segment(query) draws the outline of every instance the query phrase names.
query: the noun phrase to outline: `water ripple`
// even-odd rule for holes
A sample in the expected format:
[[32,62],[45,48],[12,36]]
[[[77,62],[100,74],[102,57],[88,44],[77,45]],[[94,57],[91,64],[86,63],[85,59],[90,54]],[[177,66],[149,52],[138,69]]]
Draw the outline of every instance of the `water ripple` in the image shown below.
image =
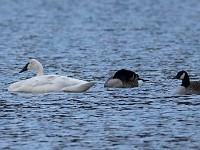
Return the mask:
[[[199,95],[173,95],[174,91],[181,82],[171,78],[180,70],[187,70],[191,75],[191,80],[198,80],[200,68],[198,64],[199,60],[200,37],[199,14],[200,6],[198,0],[188,1],[160,1],[150,1],[146,0],[138,1],[133,0],[121,1],[91,1],[87,0],[79,1],[66,1],[62,0],[54,1],[18,1],[8,0],[0,3],[0,30],[2,34],[0,41],[1,54],[0,59],[1,86],[0,115],[1,120],[0,127],[0,149],[110,149],[183,149],[198,149],[200,145],[198,140],[200,135],[199,129],[200,125],[200,105]],[[18,73],[29,58],[37,58],[44,66],[46,74],[59,74],[90,81],[96,81],[96,85],[84,93],[57,93],[35,94],[13,93],[8,92],[7,88],[11,83],[34,76],[34,72],[27,72],[23,74]],[[131,89],[110,89],[104,88],[104,82],[117,70],[122,68],[131,69],[138,73],[142,78],[150,80],[140,87]]]

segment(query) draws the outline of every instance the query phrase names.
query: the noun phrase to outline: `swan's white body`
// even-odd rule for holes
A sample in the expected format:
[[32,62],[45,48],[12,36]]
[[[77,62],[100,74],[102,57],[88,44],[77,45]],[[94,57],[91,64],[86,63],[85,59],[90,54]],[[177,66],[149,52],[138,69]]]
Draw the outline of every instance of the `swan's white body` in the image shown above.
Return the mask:
[[77,79],[71,78],[66,76],[50,75],[43,75],[43,68],[42,66],[37,60],[33,59],[29,61],[29,62],[20,72],[26,71],[31,69],[36,71],[37,73],[37,75],[36,76],[29,79],[24,80],[14,83],[9,86],[8,91],[17,92],[32,92],[37,93],[56,92],[83,92],[87,90],[95,84],[94,82],[89,82]]

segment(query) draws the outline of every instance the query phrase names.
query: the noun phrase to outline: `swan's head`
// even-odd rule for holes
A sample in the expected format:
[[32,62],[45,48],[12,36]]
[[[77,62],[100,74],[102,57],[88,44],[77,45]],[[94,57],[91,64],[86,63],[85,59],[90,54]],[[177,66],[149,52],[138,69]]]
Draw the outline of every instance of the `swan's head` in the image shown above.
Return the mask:
[[21,73],[28,70],[33,70],[37,72],[37,75],[43,75],[43,68],[40,62],[35,59],[33,59],[29,60],[29,61],[19,73]]

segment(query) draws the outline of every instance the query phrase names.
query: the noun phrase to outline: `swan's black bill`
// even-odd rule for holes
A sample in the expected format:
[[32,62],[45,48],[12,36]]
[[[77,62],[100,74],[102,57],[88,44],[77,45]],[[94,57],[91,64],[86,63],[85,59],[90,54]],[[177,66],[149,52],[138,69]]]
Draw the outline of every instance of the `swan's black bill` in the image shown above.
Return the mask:
[[29,63],[27,63],[24,67],[19,73],[21,73],[28,70],[28,67]]

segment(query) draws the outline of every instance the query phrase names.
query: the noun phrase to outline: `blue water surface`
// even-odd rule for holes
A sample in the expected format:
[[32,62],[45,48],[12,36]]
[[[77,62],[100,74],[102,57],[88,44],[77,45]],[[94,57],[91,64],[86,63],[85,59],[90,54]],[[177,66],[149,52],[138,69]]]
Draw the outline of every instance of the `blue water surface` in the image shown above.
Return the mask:
[[[32,1],[22,0],[0,0],[0,82],[0,149],[10,150],[12,149],[47,150],[51,149],[90,150],[132,149],[151,150],[171,149],[175,150],[186,149],[200,149],[200,95],[179,96],[172,93],[182,82],[170,79],[180,70],[188,71],[192,80],[200,80],[200,2],[196,0],[77,0],[36,0]],[[96,82],[95,86],[83,93],[59,93],[29,94],[8,92],[7,88],[11,83],[34,76],[34,72],[18,73],[31,57],[37,59],[44,65],[44,74],[54,74],[65,75],[79,79]],[[105,81],[117,70],[122,68],[130,69],[136,72],[143,78],[149,80],[141,87],[130,89],[107,89],[103,86]]]

